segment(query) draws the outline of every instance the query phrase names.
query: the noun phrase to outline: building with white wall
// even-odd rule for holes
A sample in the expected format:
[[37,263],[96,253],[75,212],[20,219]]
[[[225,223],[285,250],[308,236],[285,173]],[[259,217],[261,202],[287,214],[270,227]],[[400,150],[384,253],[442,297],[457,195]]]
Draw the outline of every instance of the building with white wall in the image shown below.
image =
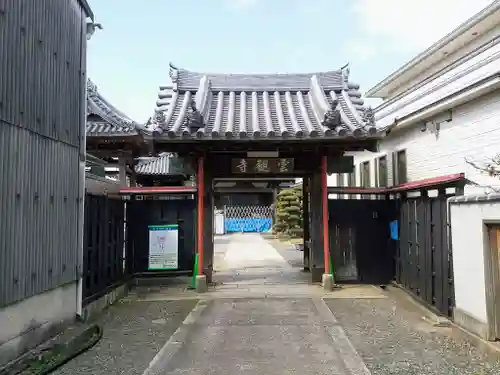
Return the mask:
[[377,187],[398,185],[408,182],[458,173],[463,173],[471,183],[465,188],[465,194],[487,192],[500,187],[500,181],[480,172],[466,161],[478,164],[485,163],[500,152],[500,1],[495,1],[490,6],[474,16],[369,90],[366,96],[385,100],[375,110],[377,126],[386,130],[387,135],[380,143],[378,153],[365,152],[355,154],[355,175],[333,175],[328,178],[329,186],[352,186]]
[[355,172],[349,175],[333,175],[329,177],[329,186],[390,187],[421,180],[464,173],[467,182],[463,196],[450,198],[448,219],[451,224],[450,239],[452,251],[454,298],[453,318],[457,324],[489,340],[500,339],[500,301],[500,179],[485,174],[471,164],[484,165],[500,153],[500,0],[495,2],[474,16],[369,90],[365,96],[383,99],[383,103],[374,110],[377,126],[386,131],[386,137],[380,142],[377,153],[366,152],[354,154]]

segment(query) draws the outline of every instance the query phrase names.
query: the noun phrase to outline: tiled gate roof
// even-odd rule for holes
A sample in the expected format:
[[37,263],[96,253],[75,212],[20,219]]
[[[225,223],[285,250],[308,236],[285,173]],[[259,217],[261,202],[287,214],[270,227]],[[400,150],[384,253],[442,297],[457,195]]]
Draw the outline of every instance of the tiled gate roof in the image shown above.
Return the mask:
[[[364,107],[358,85],[348,81],[348,68],[328,72],[295,74],[217,74],[193,72],[171,66],[172,85],[160,87],[155,115],[148,131],[169,139],[181,138],[206,139],[271,139],[288,138],[293,139],[314,138],[375,137],[377,133],[371,109]],[[331,116],[333,111],[338,120],[333,124],[324,117]],[[189,128],[195,118],[199,129]]]

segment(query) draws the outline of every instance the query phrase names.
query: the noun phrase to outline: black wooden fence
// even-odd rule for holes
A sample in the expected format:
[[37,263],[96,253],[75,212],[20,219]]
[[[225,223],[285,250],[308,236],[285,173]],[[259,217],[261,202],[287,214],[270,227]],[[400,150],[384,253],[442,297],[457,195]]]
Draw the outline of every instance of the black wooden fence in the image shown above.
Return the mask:
[[399,239],[396,254],[396,281],[420,300],[440,313],[451,316],[454,302],[453,272],[451,247],[448,243],[448,217],[446,195],[442,192],[436,197],[428,197],[424,195],[419,197],[401,199],[399,207],[400,218],[399,223]]
[[[380,283],[384,284],[393,280],[429,307],[441,314],[451,316],[454,305],[454,295],[452,253],[452,247],[449,241],[449,225],[446,188],[452,187],[461,191],[461,182],[452,181],[447,183],[404,189],[392,193],[388,191],[383,194],[374,190],[357,188],[353,189],[331,190],[332,193],[362,194],[365,190],[373,194],[364,194],[378,199],[343,199],[331,200],[329,204],[331,245],[334,269],[337,279],[341,282],[352,280],[358,282]],[[393,239],[389,229],[393,222],[398,223],[398,239]],[[437,196],[428,196],[432,192],[437,192]],[[412,195],[419,192],[418,196]]]
[[83,303],[86,304],[102,296],[114,287],[123,282],[125,275],[124,267],[125,211],[125,202],[118,199],[111,199],[105,196],[99,196],[87,194],[85,200],[84,248],[83,267]]

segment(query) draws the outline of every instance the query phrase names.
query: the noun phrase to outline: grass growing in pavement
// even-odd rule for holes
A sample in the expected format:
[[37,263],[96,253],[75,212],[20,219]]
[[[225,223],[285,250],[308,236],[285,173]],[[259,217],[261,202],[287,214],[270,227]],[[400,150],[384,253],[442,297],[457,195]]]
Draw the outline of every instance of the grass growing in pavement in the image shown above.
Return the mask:
[[267,234],[263,234],[264,238],[277,239],[282,242],[285,243],[293,245],[300,244],[304,243],[302,238],[291,238],[290,236],[282,234],[277,234],[265,233]]
[[301,244],[303,243],[303,239],[299,238],[293,238],[286,241],[286,242],[294,245],[297,244]]
[[95,325],[86,330],[81,334],[64,344],[57,344],[50,347],[39,352],[23,361],[9,371],[13,375],[42,375],[50,373],[79,354],[89,349],[97,343],[102,336],[102,331],[100,327]]

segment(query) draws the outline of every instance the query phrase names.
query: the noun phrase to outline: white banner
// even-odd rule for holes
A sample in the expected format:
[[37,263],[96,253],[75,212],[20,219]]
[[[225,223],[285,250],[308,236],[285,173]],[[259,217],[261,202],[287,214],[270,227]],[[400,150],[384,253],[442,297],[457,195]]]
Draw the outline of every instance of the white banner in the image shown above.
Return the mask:
[[149,261],[148,270],[178,270],[178,225],[152,225],[147,228],[149,228]]

